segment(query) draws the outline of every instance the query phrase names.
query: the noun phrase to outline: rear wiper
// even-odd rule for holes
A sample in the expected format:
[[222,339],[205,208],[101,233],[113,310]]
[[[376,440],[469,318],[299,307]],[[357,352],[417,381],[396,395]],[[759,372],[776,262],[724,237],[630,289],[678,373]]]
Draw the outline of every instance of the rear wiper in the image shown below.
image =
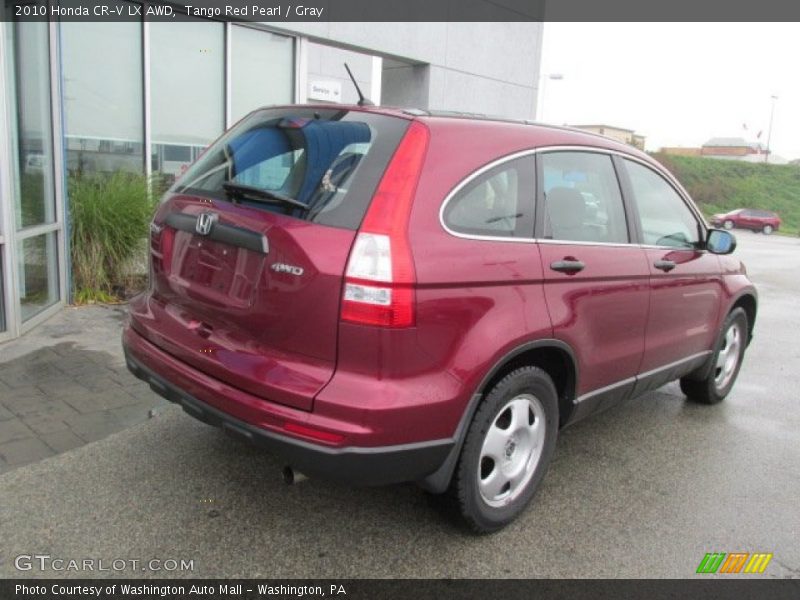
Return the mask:
[[269,203],[275,203],[269,201],[273,201],[308,210],[308,206],[290,197],[280,193],[243,184],[231,182],[223,182],[222,186],[228,195],[235,198],[241,198],[246,197],[251,200],[262,201]]

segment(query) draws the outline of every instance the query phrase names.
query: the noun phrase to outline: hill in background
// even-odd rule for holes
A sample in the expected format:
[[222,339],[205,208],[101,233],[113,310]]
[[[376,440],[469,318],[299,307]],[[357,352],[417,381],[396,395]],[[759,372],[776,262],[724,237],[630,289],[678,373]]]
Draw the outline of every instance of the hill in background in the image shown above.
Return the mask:
[[747,163],[739,161],[669,155],[655,153],[654,157],[672,172],[683,185],[706,216],[739,208],[752,208],[770,210],[778,213],[782,220],[781,233],[797,235],[800,231],[800,167],[796,165],[776,165]]

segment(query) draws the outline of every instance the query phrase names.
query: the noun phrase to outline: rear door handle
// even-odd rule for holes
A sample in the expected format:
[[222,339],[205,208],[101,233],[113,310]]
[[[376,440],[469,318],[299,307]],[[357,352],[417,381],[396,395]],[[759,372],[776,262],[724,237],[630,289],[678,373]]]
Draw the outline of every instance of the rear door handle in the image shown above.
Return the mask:
[[579,260],[569,258],[558,261],[552,262],[550,266],[551,270],[567,273],[576,273],[583,270],[585,268],[585,264]]
[[654,264],[655,268],[659,269],[665,272],[669,272],[677,266],[674,261],[662,259],[663,260],[657,260]]

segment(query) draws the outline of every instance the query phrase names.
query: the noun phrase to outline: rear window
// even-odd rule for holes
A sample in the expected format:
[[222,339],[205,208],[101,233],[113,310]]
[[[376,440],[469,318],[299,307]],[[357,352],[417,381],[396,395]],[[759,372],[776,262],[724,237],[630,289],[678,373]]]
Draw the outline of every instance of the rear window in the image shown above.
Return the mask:
[[231,201],[256,208],[291,215],[297,218],[322,224],[350,229],[358,229],[380,178],[410,122],[403,119],[349,110],[306,108],[263,109],[250,114],[219,139],[176,183],[169,191]]

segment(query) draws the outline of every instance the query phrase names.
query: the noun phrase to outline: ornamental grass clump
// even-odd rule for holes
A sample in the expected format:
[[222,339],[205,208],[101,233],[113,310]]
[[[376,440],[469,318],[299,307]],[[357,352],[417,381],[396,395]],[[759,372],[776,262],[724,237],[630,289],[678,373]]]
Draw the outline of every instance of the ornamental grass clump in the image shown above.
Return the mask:
[[68,183],[70,218],[70,235],[74,299],[76,303],[108,302],[118,300],[130,285],[133,277],[129,268],[130,264],[141,250],[148,233],[148,225],[155,205],[146,176],[119,171],[112,174],[83,174],[71,177]]

